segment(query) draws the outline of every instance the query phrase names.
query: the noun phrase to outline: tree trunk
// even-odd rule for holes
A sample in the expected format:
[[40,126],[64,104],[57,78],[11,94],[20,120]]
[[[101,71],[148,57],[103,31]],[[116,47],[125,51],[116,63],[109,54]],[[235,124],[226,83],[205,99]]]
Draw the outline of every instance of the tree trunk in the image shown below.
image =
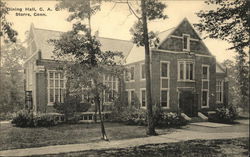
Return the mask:
[[108,137],[107,137],[105,129],[102,115],[101,108],[100,98],[98,90],[96,86],[97,83],[95,82],[97,82],[94,78],[93,81],[93,86],[95,87],[93,87],[95,91],[94,92],[94,101],[96,106],[98,110],[98,113],[100,121],[101,128],[102,138],[103,140],[108,141]]
[[143,36],[145,47],[145,66],[146,84],[147,108],[147,121],[148,125],[147,130],[147,135],[156,135],[154,123],[153,113],[152,108],[151,87],[151,81],[150,66],[151,62],[150,59],[150,55],[149,42],[148,35],[147,18],[147,13],[146,9],[145,0],[141,0],[142,19],[143,25]]

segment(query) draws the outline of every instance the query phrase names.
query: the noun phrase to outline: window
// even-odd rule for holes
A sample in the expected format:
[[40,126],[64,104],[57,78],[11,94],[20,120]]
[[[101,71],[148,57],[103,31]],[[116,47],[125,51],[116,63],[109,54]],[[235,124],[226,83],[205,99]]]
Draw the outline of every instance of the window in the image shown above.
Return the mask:
[[112,102],[114,100],[116,92],[118,92],[118,82],[117,78],[116,78],[113,76],[109,75],[105,75],[104,77],[103,84],[104,82],[104,86],[105,84],[107,88],[104,92],[104,102]]
[[130,103],[131,105],[135,105],[135,91],[133,89],[130,93],[131,98]]
[[131,67],[130,70],[130,80],[134,80],[134,67]]
[[203,65],[202,68],[202,79],[208,80],[209,78],[209,66]]
[[223,103],[223,80],[216,80],[216,102],[219,103]]
[[207,90],[203,90],[202,93],[202,107],[208,107],[209,106],[208,104],[209,100],[208,102],[209,97],[208,99],[209,95],[208,96],[209,92]]
[[145,89],[141,89],[141,107],[146,107],[146,90]]
[[192,80],[190,81],[194,80],[194,65],[193,61],[179,61],[178,64],[178,79],[184,81],[188,81]]
[[128,105],[135,105],[135,101],[136,97],[134,89],[128,89],[126,93],[124,93],[128,95],[124,95],[128,98]]
[[168,77],[168,63],[166,62],[161,62],[161,77]]
[[204,65],[203,63],[202,68],[202,90],[201,101],[202,99],[201,107],[204,108],[208,108],[209,106],[209,65]]
[[168,90],[162,90],[161,93],[161,106],[164,107],[168,107]]
[[190,51],[190,35],[186,34],[184,35],[183,36],[183,50],[186,51]]
[[62,72],[54,71],[49,71],[48,74],[48,100],[49,104],[56,102],[63,102],[65,89],[65,79]]
[[161,79],[160,77],[161,81],[161,91],[160,98],[161,106],[164,107],[169,107],[169,95],[168,97],[169,91],[169,67],[170,69],[169,64],[169,62],[167,61],[161,61],[160,73]]
[[141,78],[142,80],[146,78],[145,75],[145,64],[142,64],[140,65],[141,69]]
[[135,67],[134,66],[130,66],[125,72],[125,79],[124,77],[125,81],[134,81],[135,77],[134,79],[135,73],[134,75],[135,71]]

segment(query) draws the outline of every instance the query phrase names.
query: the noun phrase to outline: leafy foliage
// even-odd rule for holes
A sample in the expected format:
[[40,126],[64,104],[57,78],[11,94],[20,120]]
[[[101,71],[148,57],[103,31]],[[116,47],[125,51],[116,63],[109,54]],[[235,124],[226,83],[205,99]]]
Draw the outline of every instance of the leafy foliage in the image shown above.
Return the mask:
[[0,2],[0,6],[1,10],[0,14],[1,24],[0,37],[2,37],[2,35],[5,39],[6,42],[8,38],[11,42],[16,42],[16,36],[18,35],[17,31],[16,31],[12,28],[10,27],[12,27],[12,23],[8,22],[6,18],[6,16],[8,13],[7,7],[5,2],[1,1]]
[[[246,0],[222,1],[224,0],[208,0],[204,2],[208,5],[213,5],[217,7],[216,9],[204,11],[200,11],[197,15],[200,19],[200,23],[195,25],[198,30],[203,31],[208,33],[208,37],[212,38],[225,40],[233,44],[233,48],[232,46],[231,49],[239,49],[243,50],[249,46],[249,33],[250,29],[249,22],[249,13],[250,1]],[[241,53],[247,53],[245,52],[238,52]]]
[[23,107],[24,100],[23,99],[24,95],[23,88],[24,90],[23,77],[23,65],[25,49],[21,44],[17,42],[18,43],[7,43],[2,47],[1,48],[2,58],[2,62],[0,72],[1,73],[0,78],[0,112],[13,112],[18,110]]
[[[248,78],[249,74],[249,67],[247,66],[242,66],[241,64],[237,64],[237,62],[234,62],[230,60],[227,60],[222,63],[227,69],[229,86],[229,104],[233,104],[235,106],[240,107],[247,111],[248,111],[249,107],[249,96],[248,98],[249,92],[249,82]],[[240,79],[243,81],[238,81]]]
[[33,114],[29,112],[26,110],[22,110],[18,112],[17,111],[17,116],[13,118],[12,122],[11,123],[18,127],[32,127],[34,126],[33,119]]
[[187,120],[184,119],[181,115],[177,113],[169,112],[164,111],[161,107],[157,106],[154,109],[154,115],[155,125],[159,127],[178,127],[183,126],[187,124]]
[[[145,8],[147,16],[147,19],[150,21],[158,19],[165,19],[169,17],[166,15],[164,15],[164,10],[166,7],[166,5],[164,3],[160,2],[157,0],[146,0],[145,3],[146,8]],[[130,30],[131,34],[133,35],[132,38],[133,42],[139,46],[143,46],[145,45],[144,40],[143,33],[143,29],[142,16],[141,18],[142,11],[140,10],[135,11],[140,15],[139,19],[138,19]],[[148,34],[150,47],[156,47],[159,43],[159,38],[157,38],[157,33],[152,31],[149,31]]]
[[[130,125],[147,125],[147,114],[146,110],[135,107],[131,106],[133,107],[124,107],[120,110],[113,110],[113,111],[109,120],[112,121],[117,122],[121,122]],[[187,121],[182,117],[176,113],[168,112],[162,110],[161,108],[155,107],[154,110],[154,116],[155,126],[160,127],[179,127],[187,124]]]
[[28,111],[29,110],[21,110],[17,112],[16,116],[12,119],[11,123],[18,127],[47,127],[54,126],[60,123],[61,122],[58,115],[48,114],[43,114],[33,115],[33,113]]
[[81,98],[79,96],[75,95],[68,95],[70,96],[66,96],[63,103],[56,102],[54,106],[55,109],[60,113],[64,114],[65,116],[65,120],[68,121],[68,120],[73,118],[77,112],[85,112],[90,108],[91,104],[88,102],[81,102]]
[[227,106],[223,106],[219,107],[216,109],[216,113],[208,116],[209,120],[209,121],[223,123],[233,123],[236,118],[237,118],[238,114],[235,106],[231,105]]

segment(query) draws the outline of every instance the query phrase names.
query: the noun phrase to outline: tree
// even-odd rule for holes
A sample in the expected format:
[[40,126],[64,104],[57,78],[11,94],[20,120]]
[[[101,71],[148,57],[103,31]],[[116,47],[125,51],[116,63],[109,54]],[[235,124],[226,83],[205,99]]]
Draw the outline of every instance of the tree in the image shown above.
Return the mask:
[[10,41],[15,42],[16,42],[16,40],[17,32],[11,27],[12,25],[12,23],[8,22],[6,18],[6,16],[8,13],[7,7],[5,2],[0,1],[0,17],[1,21],[0,26],[0,37],[4,36],[6,40],[8,38]]
[[23,99],[24,95],[23,84],[23,66],[22,64],[24,60],[25,48],[19,43],[6,43],[2,48],[2,53],[3,57],[1,70],[0,89],[0,104],[1,108],[0,111],[7,112],[12,112],[21,108],[23,104],[24,100]]
[[200,11],[197,15],[200,19],[199,23],[194,25],[199,31],[208,33],[207,37],[224,40],[234,45],[228,49],[234,49],[237,53],[237,68],[239,72],[237,77],[240,87],[240,91],[242,95],[242,103],[245,103],[247,105],[245,98],[250,96],[249,94],[249,83],[247,84],[245,83],[250,81],[249,80],[249,64],[250,51],[249,47],[250,39],[250,18],[249,14],[250,2],[249,0],[236,0],[232,1],[214,0],[208,0],[204,2],[208,5],[212,5],[216,7],[216,9],[209,10],[205,11]]
[[[73,25],[73,29],[68,32],[63,34],[59,40],[52,40],[55,47],[54,52],[59,59],[64,59],[66,67],[67,77],[74,81],[70,82],[69,88],[71,88],[70,93],[75,94],[81,93],[83,88],[87,89],[93,99],[93,100],[98,111],[101,127],[102,139],[108,140],[105,130],[102,113],[101,112],[101,93],[109,88],[103,82],[103,75],[108,74],[117,76],[120,70],[119,65],[122,63],[116,61],[122,56],[120,52],[112,52],[110,51],[102,52],[100,48],[101,44],[96,37],[91,35],[91,16],[96,13],[99,8],[98,3],[93,3],[90,1],[82,0],[78,0],[73,2],[68,0],[64,0],[57,5],[61,8],[67,8],[71,13],[68,19],[70,21],[75,20],[78,22]],[[82,22],[88,23],[84,25]]]
[[[159,41],[155,33],[151,31],[149,33],[148,28],[148,21],[154,20],[157,19],[165,19],[168,17],[162,13],[166,7],[166,5],[162,3],[157,0],[141,0],[140,9],[135,11],[133,9],[129,1],[127,1],[127,3],[131,12],[136,16],[138,20],[135,24],[133,28],[130,30],[133,36],[133,42],[137,44],[137,46],[144,46],[145,48],[145,66],[146,84],[147,106],[147,121],[148,119],[147,135],[156,135],[154,122],[154,118],[152,108],[151,84],[151,75],[150,68],[151,64],[150,57],[150,46],[155,46],[157,45]],[[140,16],[138,15],[136,14],[140,14]]]
[[[228,77],[229,87],[229,104],[232,104],[238,106],[236,107],[241,107],[245,109],[249,108],[249,106],[246,106],[247,102],[249,102],[249,97],[245,97],[250,93],[243,94],[241,93],[242,89],[241,89],[244,85],[244,88],[248,88],[248,82],[249,84],[247,77],[249,73],[248,67],[244,67],[241,69],[245,69],[245,72],[242,74],[242,73],[242,72],[238,70],[238,67],[237,62],[236,62],[229,60],[225,60],[222,64],[223,66],[227,68]],[[239,84],[241,83],[236,80],[238,80],[237,76],[238,77],[242,75],[245,77],[243,86]],[[250,91],[248,90],[243,90],[248,92]]]

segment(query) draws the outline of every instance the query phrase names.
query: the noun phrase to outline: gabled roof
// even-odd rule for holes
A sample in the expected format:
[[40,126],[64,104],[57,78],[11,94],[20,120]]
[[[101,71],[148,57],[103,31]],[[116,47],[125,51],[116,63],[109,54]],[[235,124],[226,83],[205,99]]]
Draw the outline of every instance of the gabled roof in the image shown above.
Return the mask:
[[[52,44],[48,42],[48,40],[53,39],[59,39],[60,35],[64,34],[63,33],[63,32],[52,30],[51,30],[36,28],[33,26],[34,27],[30,29],[34,32],[34,36],[36,44],[38,49],[41,50],[41,55],[42,59],[53,59],[53,55],[52,50],[53,52],[54,48]],[[97,37],[97,38],[100,42],[102,46],[101,45],[101,50],[104,51],[117,51],[122,52],[125,58],[127,57],[129,53],[133,46],[133,43],[130,41],[115,39],[101,37]]]
[[226,73],[226,68],[224,66],[217,62],[216,65],[216,73]]
[[[205,51],[208,51],[205,53],[201,55],[212,55],[209,51],[208,49],[201,39],[201,38],[197,32],[195,30],[192,25],[188,20],[187,18],[184,18],[177,26],[166,30],[159,33],[157,37],[158,37],[160,41],[157,47],[157,49],[162,49],[160,48],[167,40],[167,39],[171,37],[171,35],[181,37],[182,39],[182,33],[179,29],[184,25],[189,27],[192,33],[193,38],[201,42],[199,43],[204,46]],[[145,50],[141,47],[133,46],[132,50],[131,51],[126,60],[126,64],[129,64],[134,62],[141,61],[145,59]]]
[[[145,50],[143,46],[139,46],[139,48],[135,43],[129,54],[126,60],[126,63],[129,64],[134,62],[141,61],[145,59]],[[161,44],[171,33],[175,28],[175,27],[168,29],[159,33],[158,33],[157,37],[159,38],[159,44]]]

